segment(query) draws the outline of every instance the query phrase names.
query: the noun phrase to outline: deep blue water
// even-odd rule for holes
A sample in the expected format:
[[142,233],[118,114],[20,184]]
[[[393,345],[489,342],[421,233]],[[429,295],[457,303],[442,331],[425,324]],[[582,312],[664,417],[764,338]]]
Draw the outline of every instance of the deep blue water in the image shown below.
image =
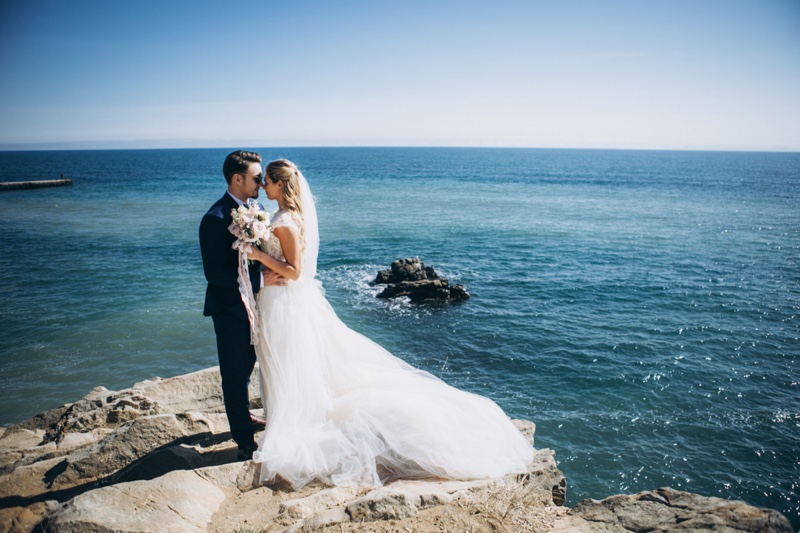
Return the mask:
[[[568,503],[666,486],[780,509],[800,526],[800,154],[573,150],[405,148],[273,148],[259,150],[267,160],[286,156],[299,164],[317,196],[322,242],[319,270],[330,301],[344,321],[401,357],[455,385],[493,398],[512,416],[537,422],[536,447],[552,447],[568,480]],[[204,286],[197,239],[198,220],[225,189],[220,167],[228,149],[193,150],[0,152],[0,181],[56,178],[61,172],[75,179],[74,187],[0,192],[0,396],[0,424],[10,424],[83,396],[97,385],[119,390],[148,377],[177,375],[217,364],[212,324],[201,316]],[[378,300],[368,282],[394,259],[415,255],[470,291],[473,299],[458,305],[421,306]]]

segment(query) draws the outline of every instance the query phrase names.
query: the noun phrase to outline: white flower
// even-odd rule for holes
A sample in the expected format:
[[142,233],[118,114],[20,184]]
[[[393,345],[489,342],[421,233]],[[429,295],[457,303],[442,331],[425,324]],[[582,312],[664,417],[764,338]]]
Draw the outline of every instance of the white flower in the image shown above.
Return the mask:
[[256,220],[252,225],[253,232],[259,239],[265,237],[267,233],[268,229],[268,225],[261,220]]

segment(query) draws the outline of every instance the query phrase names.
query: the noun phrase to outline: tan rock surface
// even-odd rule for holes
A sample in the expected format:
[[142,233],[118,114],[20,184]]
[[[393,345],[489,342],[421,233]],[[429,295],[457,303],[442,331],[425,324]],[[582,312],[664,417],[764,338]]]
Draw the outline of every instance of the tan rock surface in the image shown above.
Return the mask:
[[[217,367],[169,379],[152,378],[120,392],[98,387],[81,400],[41,414],[9,428],[0,428],[0,530],[20,533],[34,531],[160,531],[262,532],[332,531],[419,532],[460,531],[481,532],[572,531],[665,531],[678,525],[688,531],[786,531],[787,520],[776,511],[760,510],[741,503],[663,489],[633,496],[616,496],[600,502],[586,500],[570,511],[562,506],[566,496],[566,481],[556,464],[553,450],[536,450],[527,474],[471,481],[398,480],[379,488],[310,486],[296,492],[279,483],[268,488],[259,484],[259,466],[251,461],[238,463],[224,413]],[[536,425],[527,421],[513,421],[532,444]],[[258,379],[251,384],[251,397],[258,397]]]
[[226,497],[223,491],[194,472],[178,470],[152,480],[122,483],[86,492],[73,498],[47,516],[47,530],[56,533],[78,533],[88,531],[189,532],[205,532],[213,516]]
[[638,532],[668,532],[713,531],[733,533],[740,532],[779,532],[792,533],[792,528],[787,518],[775,510],[757,508],[738,501],[702,496],[669,488],[661,488],[656,490],[643,492],[633,495],[616,495],[600,501],[590,499],[580,502],[564,517],[554,525],[554,532],[588,533],[593,532],[623,533]]

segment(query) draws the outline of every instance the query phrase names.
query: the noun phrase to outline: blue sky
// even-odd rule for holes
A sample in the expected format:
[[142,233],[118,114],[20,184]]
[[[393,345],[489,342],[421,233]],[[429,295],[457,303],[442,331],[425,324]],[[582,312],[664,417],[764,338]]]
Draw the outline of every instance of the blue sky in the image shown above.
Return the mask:
[[251,2],[2,0],[0,7],[0,148],[68,148],[262,146],[497,146],[800,151],[800,0],[548,1],[407,1]]

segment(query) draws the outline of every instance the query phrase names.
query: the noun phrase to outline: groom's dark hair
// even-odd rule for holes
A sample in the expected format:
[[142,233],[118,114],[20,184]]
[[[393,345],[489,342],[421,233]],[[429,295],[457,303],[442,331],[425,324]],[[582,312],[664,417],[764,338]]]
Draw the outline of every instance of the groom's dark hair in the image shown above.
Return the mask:
[[226,182],[230,184],[234,174],[242,174],[246,172],[250,164],[255,163],[262,163],[262,158],[258,153],[241,150],[237,150],[229,154],[226,158],[223,165],[223,172]]

